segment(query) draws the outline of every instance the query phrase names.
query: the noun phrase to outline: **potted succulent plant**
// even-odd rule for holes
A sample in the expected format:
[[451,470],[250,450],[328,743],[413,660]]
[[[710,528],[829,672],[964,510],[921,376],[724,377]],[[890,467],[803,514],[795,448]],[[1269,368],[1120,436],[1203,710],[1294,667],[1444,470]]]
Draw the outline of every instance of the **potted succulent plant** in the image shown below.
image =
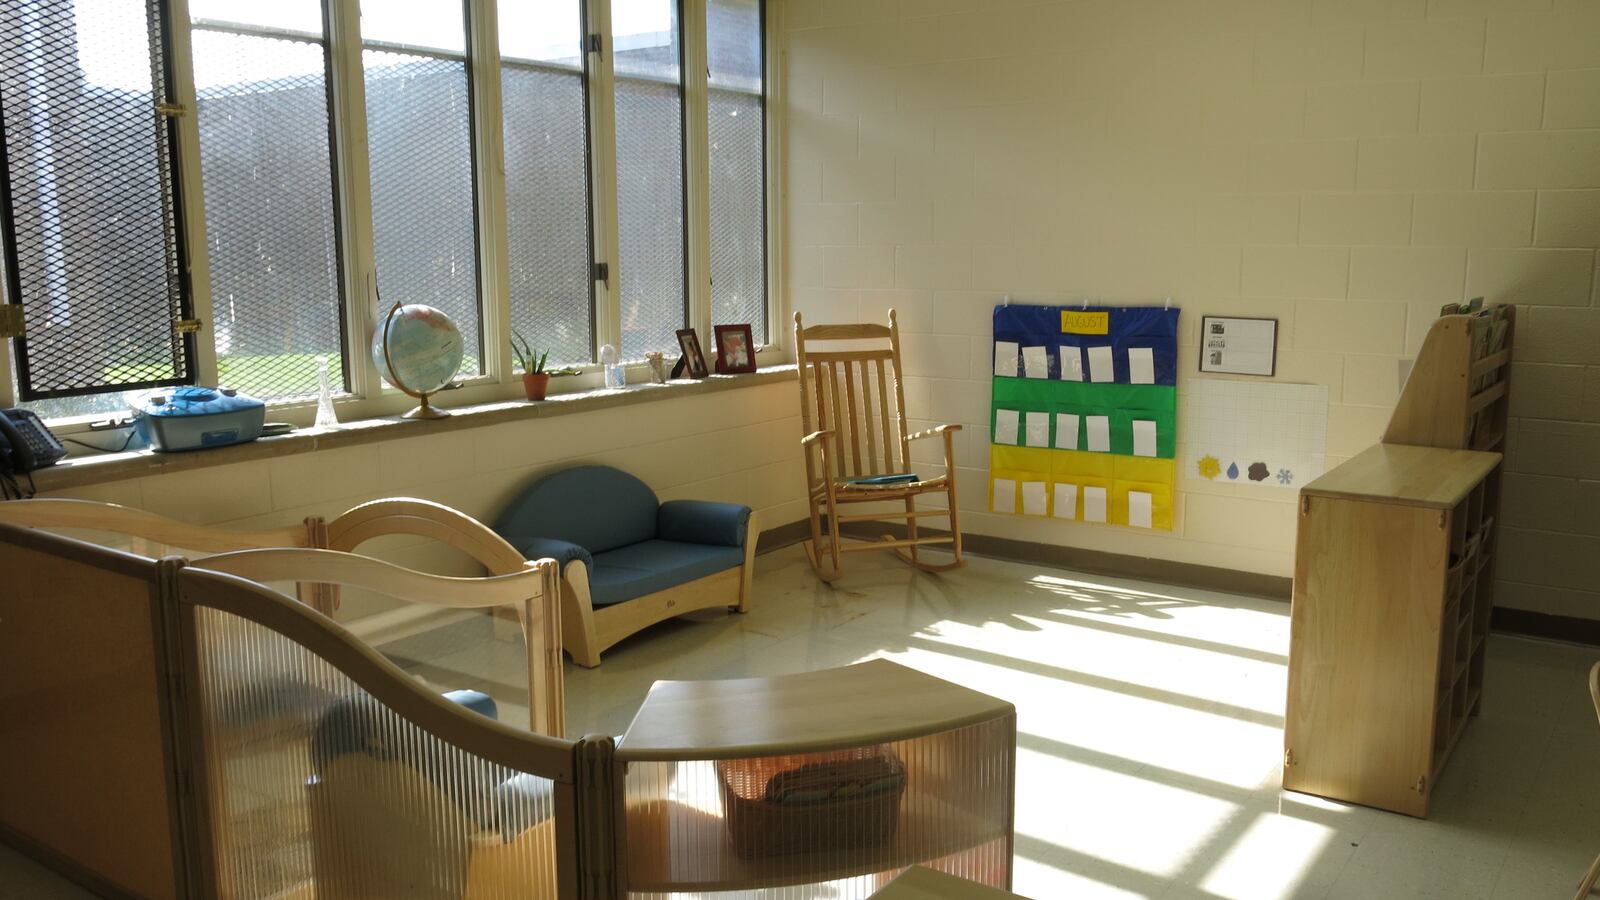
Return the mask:
[[512,340],[513,349],[522,372],[522,378],[527,399],[531,401],[545,400],[550,374],[544,369],[549,353],[548,349],[537,353],[520,333],[514,332]]

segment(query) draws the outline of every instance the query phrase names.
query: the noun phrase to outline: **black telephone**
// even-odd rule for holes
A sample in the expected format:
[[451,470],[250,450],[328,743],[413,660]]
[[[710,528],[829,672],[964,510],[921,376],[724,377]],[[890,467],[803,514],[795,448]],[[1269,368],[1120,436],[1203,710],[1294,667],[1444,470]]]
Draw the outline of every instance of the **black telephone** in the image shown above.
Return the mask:
[[24,495],[15,477],[55,463],[67,455],[67,450],[32,410],[20,409],[0,409],[0,494],[20,497]]

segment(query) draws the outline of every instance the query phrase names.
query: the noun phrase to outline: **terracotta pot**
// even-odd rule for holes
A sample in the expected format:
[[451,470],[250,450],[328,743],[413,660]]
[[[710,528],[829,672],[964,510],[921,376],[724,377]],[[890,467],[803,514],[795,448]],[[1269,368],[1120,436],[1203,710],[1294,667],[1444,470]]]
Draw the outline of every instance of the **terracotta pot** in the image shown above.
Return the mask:
[[545,400],[549,382],[551,376],[547,372],[538,374],[524,374],[522,378],[527,399],[531,401]]

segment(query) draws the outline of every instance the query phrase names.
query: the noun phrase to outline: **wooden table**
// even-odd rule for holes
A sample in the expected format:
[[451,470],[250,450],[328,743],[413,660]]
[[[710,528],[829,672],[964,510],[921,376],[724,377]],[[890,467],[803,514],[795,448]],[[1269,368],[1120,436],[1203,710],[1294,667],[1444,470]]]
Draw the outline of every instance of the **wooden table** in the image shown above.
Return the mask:
[[[617,748],[623,771],[627,848],[626,888],[631,892],[708,892],[747,890],[869,876],[886,879],[908,866],[949,858],[989,884],[1009,884],[1013,837],[1016,710],[1009,703],[883,659],[851,666],[779,677],[655,683]],[[733,790],[733,774],[768,765],[783,773],[836,764],[859,753],[887,759],[902,772],[897,790],[875,814],[888,819],[883,832],[858,835],[843,823],[864,821],[857,800],[841,797],[798,806]]]

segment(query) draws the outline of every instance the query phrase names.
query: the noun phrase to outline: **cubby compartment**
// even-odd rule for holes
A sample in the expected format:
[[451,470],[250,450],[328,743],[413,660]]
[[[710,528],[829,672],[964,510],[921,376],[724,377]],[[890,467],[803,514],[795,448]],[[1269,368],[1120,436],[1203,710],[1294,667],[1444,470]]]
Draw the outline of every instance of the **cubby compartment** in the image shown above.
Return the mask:
[[1449,515],[1450,541],[1449,548],[1450,558],[1452,565],[1466,557],[1468,533],[1467,529],[1468,511],[1468,502],[1464,499],[1460,504],[1456,505]]

